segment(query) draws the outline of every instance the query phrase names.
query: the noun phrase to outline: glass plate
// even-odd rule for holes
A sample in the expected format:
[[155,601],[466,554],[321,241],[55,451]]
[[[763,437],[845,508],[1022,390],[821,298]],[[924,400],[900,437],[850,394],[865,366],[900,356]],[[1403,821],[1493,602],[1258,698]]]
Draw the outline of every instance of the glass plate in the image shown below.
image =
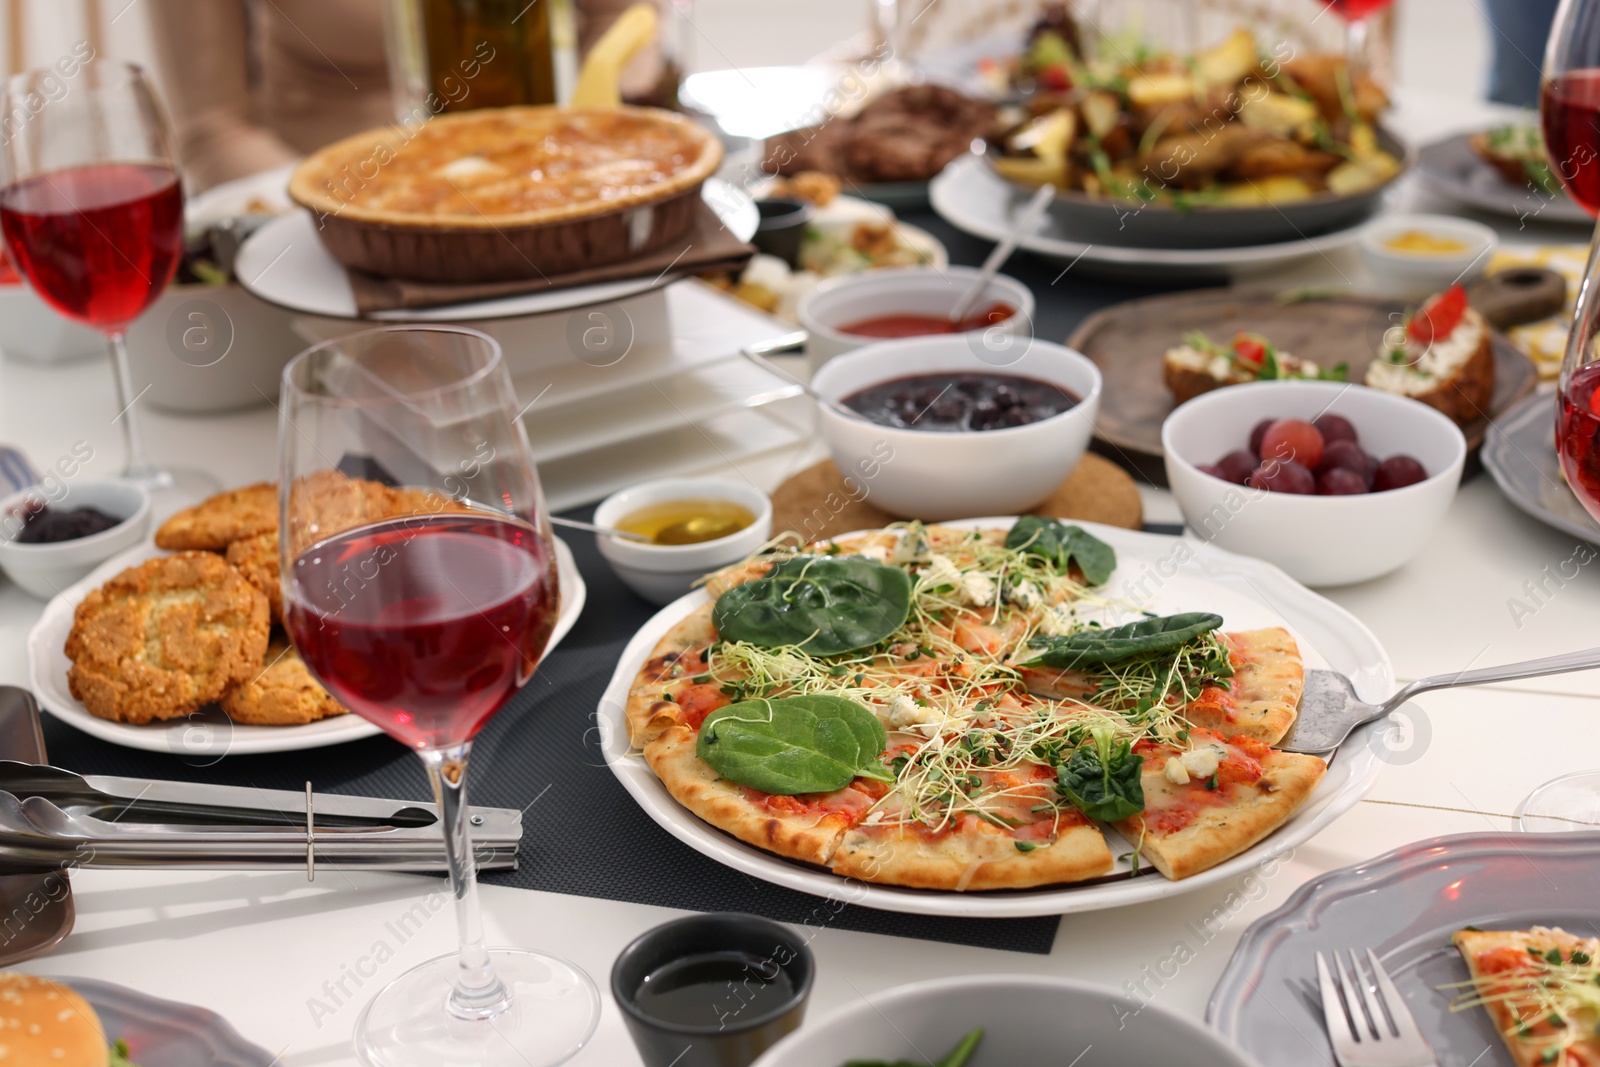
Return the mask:
[[272,1053],[244,1039],[225,1019],[202,1007],[156,998],[112,983],[80,978],[62,978],[91,1004],[101,1019],[109,1040],[122,1039],[129,1044],[131,1061],[143,1067],[271,1067],[276,1061]]
[[1315,953],[1372,948],[1389,972],[1442,1067],[1491,1067],[1512,1063],[1486,1013],[1479,1009],[1450,1014],[1451,991],[1437,988],[1469,977],[1450,939],[1462,926],[1519,930],[1535,924],[1561,927],[1587,937],[1600,933],[1600,898],[1594,888],[1600,833],[1549,834],[1460,834],[1418,842],[1356,865],[1330,872],[1300,888],[1283,906],[1252,924],[1243,935],[1207,1006],[1209,1023],[1255,1056],[1264,1067],[1301,1067],[1332,1062],[1315,981]]

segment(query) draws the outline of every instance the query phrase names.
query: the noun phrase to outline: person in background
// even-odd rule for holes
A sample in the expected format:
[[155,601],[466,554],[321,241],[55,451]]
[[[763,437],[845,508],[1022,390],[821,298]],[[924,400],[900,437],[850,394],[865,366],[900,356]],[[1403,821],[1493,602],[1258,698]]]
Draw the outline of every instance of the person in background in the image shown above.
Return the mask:
[[1493,101],[1535,109],[1539,104],[1542,63],[1558,0],[1485,0],[1485,12],[1491,31],[1493,55],[1488,96]]
[[[146,0],[163,93],[174,120],[180,164],[193,191],[288,163],[339,138],[394,120],[394,114],[383,30],[382,7],[393,0]],[[578,0],[579,47],[582,52],[628,5],[630,0]]]

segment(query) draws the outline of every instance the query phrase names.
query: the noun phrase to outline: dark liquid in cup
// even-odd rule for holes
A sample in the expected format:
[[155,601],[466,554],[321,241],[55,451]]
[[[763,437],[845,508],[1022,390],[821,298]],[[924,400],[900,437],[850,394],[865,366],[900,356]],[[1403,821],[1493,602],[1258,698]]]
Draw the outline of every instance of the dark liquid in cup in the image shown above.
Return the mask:
[[789,976],[775,961],[736,951],[692,955],[668,962],[648,975],[635,993],[634,1002],[641,1012],[659,1021],[679,1025],[733,1028],[741,1020],[752,1020],[793,1002],[795,989]]

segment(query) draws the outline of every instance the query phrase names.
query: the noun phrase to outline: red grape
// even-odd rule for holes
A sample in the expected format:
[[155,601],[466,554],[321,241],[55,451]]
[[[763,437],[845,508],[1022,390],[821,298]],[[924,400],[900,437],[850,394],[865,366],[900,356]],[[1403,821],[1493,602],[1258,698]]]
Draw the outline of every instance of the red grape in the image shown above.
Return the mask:
[[1318,471],[1323,472],[1338,468],[1346,469],[1359,475],[1369,487],[1377,466],[1377,461],[1353,441],[1347,439],[1331,441],[1325,449]]
[[1312,425],[1319,431],[1327,445],[1341,440],[1358,443],[1358,434],[1352,424],[1344,417],[1334,414],[1324,414],[1312,421]]
[[1250,487],[1275,492],[1309,495],[1316,492],[1316,479],[1307,467],[1296,461],[1267,459],[1252,474],[1248,483]]
[[1259,454],[1265,459],[1292,460],[1309,469],[1314,469],[1319,465],[1324,449],[1324,440],[1321,434],[1311,423],[1297,419],[1281,419],[1272,423],[1264,434]]
[[1209,476],[1223,480],[1228,480],[1219,467],[1208,464],[1197,464],[1196,469]]
[[1347,495],[1364,494],[1368,492],[1368,484],[1359,472],[1343,467],[1330,467],[1317,476],[1317,492],[1321,495]]
[[1428,476],[1420,462],[1408,455],[1401,454],[1386,458],[1379,463],[1374,474],[1372,487],[1375,492],[1401,488],[1424,481]]
[[1261,455],[1262,440],[1268,428],[1277,420],[1269,418],[1261,421],[1252,429],[1249,439],[1249,450],[1257,455]]
[[1235,450],[1225,455],[1217,462],[1216,467],[1220,472],[1219,476],[1232,483],[1241,485],[1245,484],[1259,462],[1256,454],[1243,450]]

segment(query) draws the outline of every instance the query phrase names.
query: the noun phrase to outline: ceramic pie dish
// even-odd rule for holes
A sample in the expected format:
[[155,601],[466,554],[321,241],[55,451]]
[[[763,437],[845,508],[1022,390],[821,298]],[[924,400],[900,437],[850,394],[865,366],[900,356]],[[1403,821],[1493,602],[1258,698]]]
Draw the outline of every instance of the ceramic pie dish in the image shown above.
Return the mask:
[[651,253],[690,230],[697,213],[700,187],[722,161],[722,148],[715,136],[689,120],[659,109],[626,107],[578,109],[549,106],[485,109],[438,116],[419,128],[392,125],[358,134],[325,147],[303,161],[290,176],[289,197],[315,214],[320,240],[343,266],[386,276],[428,281],[473,282],[510,280],[566,273]]

